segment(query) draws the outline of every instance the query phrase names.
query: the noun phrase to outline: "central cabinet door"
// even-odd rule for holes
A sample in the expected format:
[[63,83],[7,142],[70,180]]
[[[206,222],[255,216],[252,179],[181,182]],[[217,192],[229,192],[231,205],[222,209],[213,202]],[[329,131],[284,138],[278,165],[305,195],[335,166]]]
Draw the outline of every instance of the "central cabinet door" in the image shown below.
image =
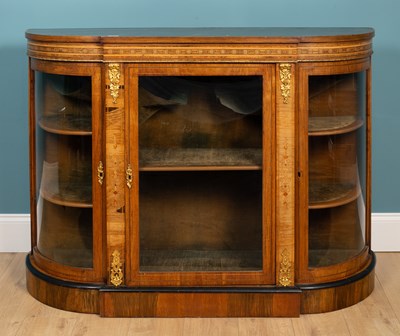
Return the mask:
[[272,106],[272,94],[273,72],[270,66],[165,65],[147,66],[130,66],[127,71],[130,90],[127,115],[129,134],[128,180],[130,204],[129,209],[128,262],[127,283],[154,286],[195,285],[272,284],[274,280],[274,252],[271,238],[273,233],[272,216],[273,191],[272,182],[274,167],[271,149],[274,131],[274,112]]

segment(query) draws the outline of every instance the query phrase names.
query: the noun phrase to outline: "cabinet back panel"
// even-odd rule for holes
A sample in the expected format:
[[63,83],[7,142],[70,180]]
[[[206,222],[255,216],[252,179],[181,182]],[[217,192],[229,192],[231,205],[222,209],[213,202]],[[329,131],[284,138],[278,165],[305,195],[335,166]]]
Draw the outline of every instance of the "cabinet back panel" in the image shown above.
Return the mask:
[[228,250],[261,250],[262,210],[262,171],[249,171],[241,172],[233,171],[211,172],[203,171],[201,172],[146,172],[140,174],[140,235],[141,249],[165,249]]

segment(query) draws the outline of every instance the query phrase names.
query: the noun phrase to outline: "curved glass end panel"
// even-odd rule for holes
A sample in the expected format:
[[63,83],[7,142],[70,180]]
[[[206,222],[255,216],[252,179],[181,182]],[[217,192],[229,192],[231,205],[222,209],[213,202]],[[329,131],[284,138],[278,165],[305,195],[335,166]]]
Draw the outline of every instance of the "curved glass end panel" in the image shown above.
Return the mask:
[[35,76],[35,110],[36,124],[35,128],[36,144],[36,188],[37,210],[37,248],[43,256],[64,265],[89,268],[93,266],[92,193],[92,134],[91,77],[71,76],[44,73],[36,71]]
[[308,229],[309,245],[308,259],[310,267],[320,267],[334,265],[345,261],[359,254],[365,246],[366,214],[365,204],[366,198],[366,77],[365,72],[347,74],[315,76],[309,76],[309,116],[308,120],[309,160],[308,213],[309,223]]

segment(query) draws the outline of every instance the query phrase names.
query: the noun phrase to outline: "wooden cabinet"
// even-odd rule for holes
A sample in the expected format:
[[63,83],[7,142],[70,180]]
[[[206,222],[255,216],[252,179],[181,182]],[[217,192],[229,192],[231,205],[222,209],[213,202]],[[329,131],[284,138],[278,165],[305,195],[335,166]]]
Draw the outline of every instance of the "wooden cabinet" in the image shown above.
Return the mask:
[[27,284],[29,292],[40,301],[61,309],[112,316],[287,316],[336,310],[356,303],[368,296],[374,288],[374,255],[370,248],[371,176],[370,103],[372,38],[373,30],[369,28],[304,29],[242,28],[243,29],[147,29],[27,30],[30,86],[30,132],[32,251],[27,257]]

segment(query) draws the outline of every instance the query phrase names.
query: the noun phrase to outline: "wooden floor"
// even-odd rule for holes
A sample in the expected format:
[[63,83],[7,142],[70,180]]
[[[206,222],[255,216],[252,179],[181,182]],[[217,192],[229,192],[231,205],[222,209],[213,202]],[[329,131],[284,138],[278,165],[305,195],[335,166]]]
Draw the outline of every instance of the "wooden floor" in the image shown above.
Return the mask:
[[312,315],[304,315],[299,318],[203,318],[161,319],[141,318],[111,319],[101,318],[96,315],[90,315],[65,312],[43,305],[31,297],[25,289],[25,277],[24,254],[0,253],[0,322],[0,336],[29,336],[40,335],[61,336],[142,335],[176,335],[205,336],[222,335],[226,336],[237,335],[243,336],[248,335],[252,336],[261,335],[306,336],[329,335],[340,336],[345,335],[376,336],[400,335],[400,253],[377,253],[376,286],[372,295],[362,302],[352,307],[331,313]]

